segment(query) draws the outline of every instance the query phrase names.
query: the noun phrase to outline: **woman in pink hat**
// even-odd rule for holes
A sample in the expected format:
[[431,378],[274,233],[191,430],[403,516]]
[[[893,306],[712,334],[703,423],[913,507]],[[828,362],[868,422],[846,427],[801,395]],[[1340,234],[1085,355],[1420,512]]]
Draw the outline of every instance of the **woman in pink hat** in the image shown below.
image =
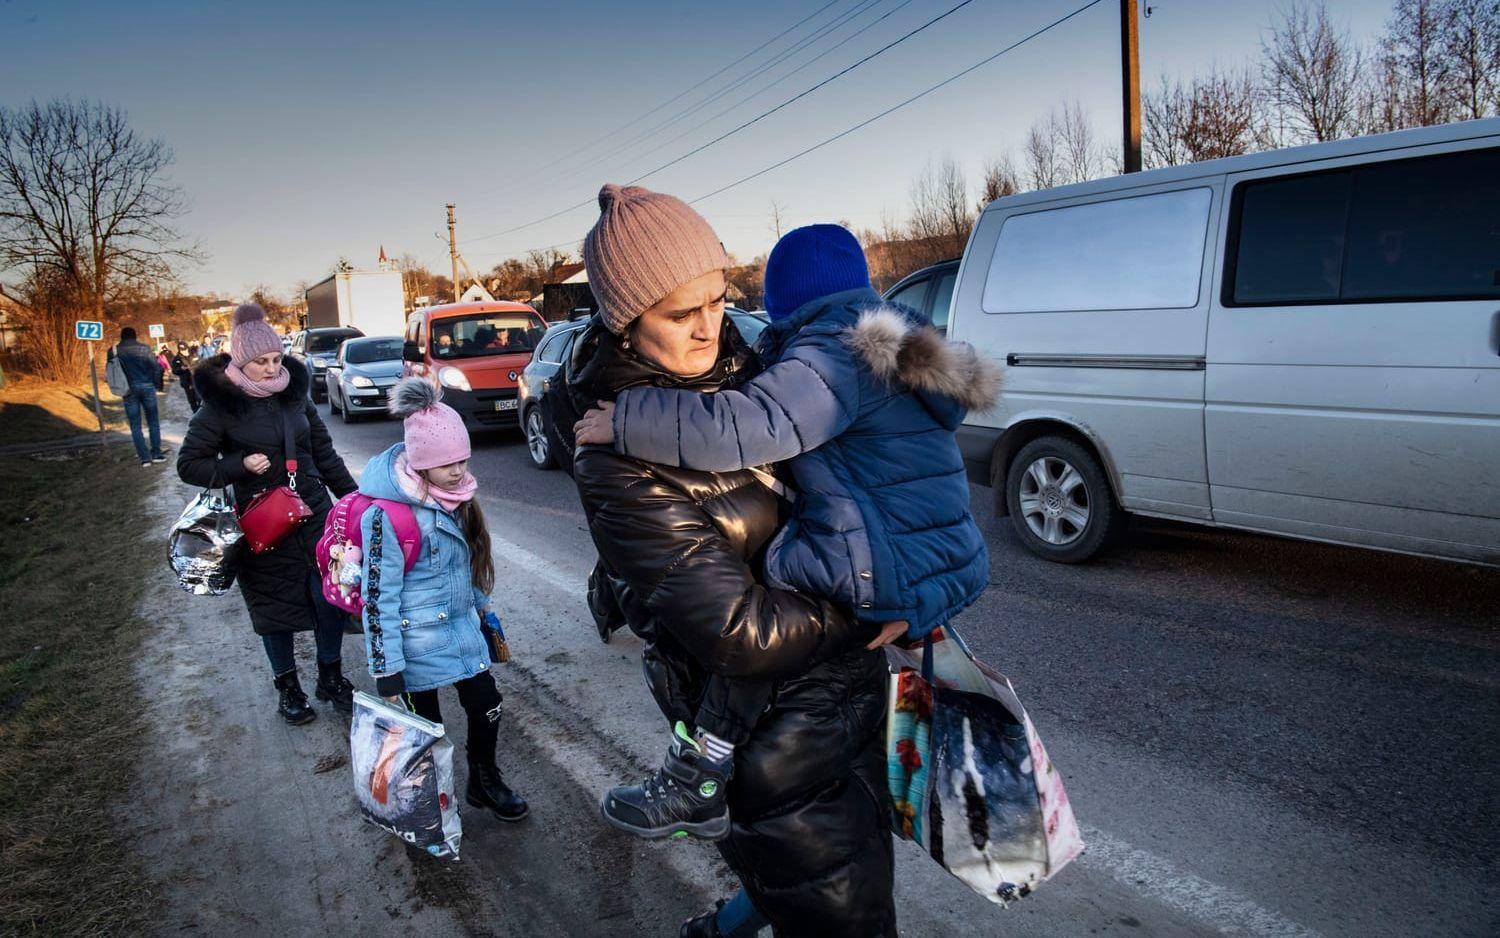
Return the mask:
[[527,802],[507,786],[495,762],[502,697],[489,670],[493,651],[480,623],[500,633],[489,595],[496,579],[484,516],[475,498],[478,482],[468,470],[470,441],[461,416],[441,401],[438,387],[412,376],[399,382],[391,397],[390,412],[403,418],[404,440],[371,459],[362,473],[359,491],[372,498],[409,505],[420,529],[420,554],[410,570],[405,569],[405,556],[378,501],[361,516],[363,617],[368,665],[380,694],[433,722],[443,723],[437,691],[452,684],[466,715],[468,776],[466,798],[470,805],[487,809],[500,821],[515,822],[529,814]]
[[[194,413],[178,456],[178,473],[184,481],[199,487],[233,486],[237,508],[242,511],[255,495],[288,483],[287,459],[296,460],[297,493],[314,514],[270,550],[256,555],[246,551],[235,567],[238,582],[256,633],[261,636],[279,696],[279,713],[288,723],[303,724],[317,717],[299,683],[293,643],[294,632],[314,631],[318,663],[317,698],[345,712],[351,712],[353,685],[342,675],[343,614],[324,600],[314,552],[332,502],[328,489],[340,497],[355,490],[355,484],[308,394],[310,376],[304,364],[283,357],[281,343],[258,305],[246,303],[235,310],[230,353],[203,359],[192,375],[202,406]],[[294,451],[285,450],[286,432],[290,431]]]
[[[687,818],[703,836],[713,836],[745,889],[730,901],[687,922],[680,934],[690,937],[750,935],[769,923],[778,936],[894,936],[893,859],[883,733],[888,673],[881,652],[865,648],[872,637],[843,605],[769,583],[762,564],[766,549],[786,517],[782,499],[756,470],[700,471],[648,461],[591,444],[577,448],[573,472],[604,573],[632,629],[645,640],[644,663],[651,692],[677,736],[661,768],[638,784],[605,792],[600,813],[618,827],[644,832]],[[640,188],[609,185],[600,192],[601,217],[585,239],[584,260],[601,312],[578,339],[567,371],[568,393],[578,413],[634,387],[718,392],[742,386],[759,368],[724,311],[728,257],[709,223],[678,198]],[[728,676],[758,693],[732,696],[710,674]],[[760,701],[745,720],[744,696]]]

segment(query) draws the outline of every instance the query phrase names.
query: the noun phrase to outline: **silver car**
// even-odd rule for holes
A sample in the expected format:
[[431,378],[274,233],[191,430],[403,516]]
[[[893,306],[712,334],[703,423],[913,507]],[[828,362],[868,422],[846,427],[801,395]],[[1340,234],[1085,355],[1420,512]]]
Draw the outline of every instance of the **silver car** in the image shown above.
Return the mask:
[[961,265],[949,333],[991,355],[1006,368],[1000,409],[971,416],[959,435],[973,479],[993,486],[1023,545],[1061,563],[1086,559],[1105,546],[1127,512],[1464,561],[1500,564],[1500,119],[1487,119],[1209,161],[1001,198],[982,212]]
[[390,389],[402,374],[402,336],[380,336],[349,339],[343,342],[327,371],[327,389],[330,411],[340,414],[345,423],[353,422],[364,414],[385,414]]

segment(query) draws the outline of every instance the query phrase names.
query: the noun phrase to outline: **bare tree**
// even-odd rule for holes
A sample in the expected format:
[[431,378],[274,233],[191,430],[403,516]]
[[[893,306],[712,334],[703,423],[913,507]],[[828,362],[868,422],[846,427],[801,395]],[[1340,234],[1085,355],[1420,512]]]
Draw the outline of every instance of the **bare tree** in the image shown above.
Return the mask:
[[1094,137],[1093,129],[1079,102],[1064,103],[1061,114],[1048,115],[1055,128],[1054,132],[1066,160],[1067,181],[1076,183],[1096,178],[1102,173],[1102,155]]
[[1449,16],[1446,4],[1438,0],[1396,0],[1382,44],[1382,55],[1389,68],[1394,71],[1400,91],[1401,121],[1404,126],[1426,126],[1446,122],[1454,100],[1454,73],[1444,47]]
[[930,263],[961,253],[974,221],[967,185],[962,169],[953,157],[945,157],[936,163],[929,163],[913,181],[911,189],[912,211],[908,222],[905,240],[913,242],[918,252]]
[[1162,75],[1158,90],[1144,94],[1142,104],[1142,147],[1146,168],[1155,168],[1185,164],[1192,159],[1184,144],[1191,106],[1191,95],[1181,82]]
[[978,212],[982,212],[987,205],[995,200],[1021,191],[1020,178],[1009,152],[990,159],[984,166],[981,187],[981,195],[976,207]]
[[770,227],[775,239],[779,241],[783,234],[783,218],[784,208],[774,197],[770,202]]
[[1476,119],[1488,116],[1500,107],[1500,0],[1449,0],[1443,25],[1442,52],[1450,74],[1450,90],[1458,119]]
[[1034,122],[1028,131],[1022,150],[1027,182],[1030,189],[1047,189],[1061,184],[1064,179],[1064,160],[1059,151],[1059,143],[1056,132],[1056,122],[1049,117]]
[[13,110],[0,107],[0,267],[20,271],[43,307],[71,309],[75,318],[105,319],[107,309],[121,300],[148,294],[155,285],[172,281],[174,265],[199,258],[196,248],[185,243],[172,223],[186,210],[182,192],[166,180],[174,156],[162,141],[138,137],[123,111],[98,103],[61,100],[45,104],[33,103]]
[[1356,132],[1361,72],[1365,57],[1347,33],[1334,25],[1321,1],[1315,6],[1293,5],[1280,20],[1272,23],[1269,36],[1263,40],[1263,79],[1266,92],[1282,123],[1289,126],[1299,139],[1320,142],[1346,137]]

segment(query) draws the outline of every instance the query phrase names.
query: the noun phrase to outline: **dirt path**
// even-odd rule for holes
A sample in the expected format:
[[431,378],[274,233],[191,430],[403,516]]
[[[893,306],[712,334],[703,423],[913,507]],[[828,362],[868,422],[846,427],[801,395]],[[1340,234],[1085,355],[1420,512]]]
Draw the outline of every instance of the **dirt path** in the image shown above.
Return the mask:
[[[493,934],[498,935],[675,934],[679,920],[725,888],[711,872],[660,859],[662,848],[620,838],[596,822],[596,794],[577,783],[577,761],[597,749],[561,706],[521,672],[496,669],[508,701],[500,762],[509,779],[534,805],[529,820],[505,826],[475,811],[465,811],[462,860],[449,864],[410,854],[395,839],[361,821],[350,789],[346,718],[318,703],[319,718],[311,725],[289,728],[278,719],[268,669],[237,590],[221,597],[193,597],[179,591],[164,564],[143,614],[155,624],[136,665],[136,675],[153,704],[159,744],[144,754],[140,766],[141,803],[128,822],[137,826],[141,851],[163,882],[162,934]],[[154,490],[153,513],[164,532],[192,492],[166,471]],[[359,636],[347,636],[346,671],[358,686],[369,689]],[[297,639],[305,687],[314,673],[310,635]],[[461,719],[448,727],[460,754],[464,740]],[[599,770],[614,773],[638,769],[617,759]],[[180,427],[187,416],[174,406],[163,421]],[[445,692],[445,713],[461,713],[451,692]]]

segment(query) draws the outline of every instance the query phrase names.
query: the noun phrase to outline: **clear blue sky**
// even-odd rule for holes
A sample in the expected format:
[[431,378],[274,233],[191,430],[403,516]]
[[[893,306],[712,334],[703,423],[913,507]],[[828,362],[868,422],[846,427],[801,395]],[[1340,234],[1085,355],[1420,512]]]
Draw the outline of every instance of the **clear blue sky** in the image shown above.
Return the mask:
[[[444,202],[458,203],[460,242],[529,221],[589,198],[603,181],[624,181],[728,130],[952,6],[953,0],[881,0],[759,80],[772,80],[889,10],[891,17],[728,115],[706,119],[755,88],[751,84],[636,146],[623,146],[650,121],[577,155],[605,134],[688,88],[693,90],[657,121],[867,0],[841,0],[806,27],[713,82],[704,79],[817,8],[824,0],[720,4],[688,0],[398,3],[379,0],[297,2],[0,0],[0,105],[61,96],[97,98],[125,108],[139,131],[165,139],[178,154],[174,175],[193,203],[182,227],[211,254],[206,264],[186,272],[189,287],[237,296],[260,281],[286,293],[298,279],[319,279],[340,255],[370,266],[381,243],[393,255],[408,250],[445,272]],[[1117,4],[1105,2],[955,84],[808,157],[698,205],[733,251],[746,259],[770,246],[769,205],[779,201],[788,225],[837,219],[875,226],[884,210],[903,211],[911,178],[932,158],[953,155],[976,177],[986,156],[1017,146],[1031,121],[1068,99],[1082,103],[1105,138],[1114,141],[1119,122]],[[979,0],[831,86],[643,184],[692,199],[816,142],[965,67],[1079,5],[1085,0]],[[1141,30],[1142,81],[1256,60],[1263,30],[1282,0],[1139,0],[1156,8]],[[478,270],[529,248],[579,240],[597,212],[584,208],[513,234],[460,245]],[[1389,0],[1333,0],[1329,9],[1359,37],[1373,37],[1388,14]]]

